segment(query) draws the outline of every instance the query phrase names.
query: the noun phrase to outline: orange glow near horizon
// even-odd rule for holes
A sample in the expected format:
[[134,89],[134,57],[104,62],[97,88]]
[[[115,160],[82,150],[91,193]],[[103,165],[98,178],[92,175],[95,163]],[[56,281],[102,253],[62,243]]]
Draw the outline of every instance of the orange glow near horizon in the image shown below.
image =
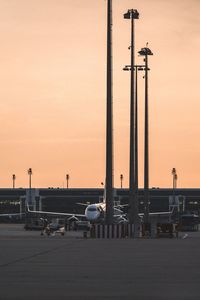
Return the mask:
[[[28,0],[0,0],[0,119],[1,123],[0,138],[1,167],[0,172],[0,187],[12,187],[12,174],[16,174],[16,187],[28,187],[27,169],[31,167],[33,171],[32,183],[34,187],[66,187],[66,174],[70,174],[69,187],[100,187],[105,178],[105,130],[106,94],[106,1],[98,0]],[[141,18],[136,21],[136,51],[145,46],[147,41],[154,55],[149,58],[150,74],[149,90],[150,120],[150,187],[172,187],[171,169],[175,166],[178,176],[178,187],[200,187],[200,124],[199,77],[198,72],[200,65],[198,54],[200,50],[200,1],[196,0],[134,0],[113,0],[113,80],[114,132],[114,177],[115,187],[120,187],[120,173],[124,176],[123,186],[128,188],[129,160],[129,105],[130,73],[122,71],[124,65],[130,63],[130,53],[128,49],[130,42],[130,22],[123,19],[123,14],[130,8],[138,9]],[[143,165],[144,81],[140,73],[139,87],[139,186],[143,187]],[[136,55],[136,63],[142,63],[142,59]]]

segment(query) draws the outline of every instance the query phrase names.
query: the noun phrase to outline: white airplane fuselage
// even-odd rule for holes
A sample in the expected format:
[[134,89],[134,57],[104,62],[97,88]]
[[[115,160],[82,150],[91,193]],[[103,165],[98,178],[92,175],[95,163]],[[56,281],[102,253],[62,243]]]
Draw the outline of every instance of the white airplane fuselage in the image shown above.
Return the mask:
[[[97,203],[88,205],[85,210],[85,215],[86,219],[92,223],[96,222],[100,222],[104,220],[105,220],[106,210],[106,206],[105,202],[100,202],[102,203]],[[114,219],[116,222],[125,221],[124,214],[121,210],[115,207],[114,208]]]
[[106,204],[102,202],[103,203],[92,204],[88,205],[85,210],[85,216],[88,221],[93,222],[101,221],[105,216],[105,214]]

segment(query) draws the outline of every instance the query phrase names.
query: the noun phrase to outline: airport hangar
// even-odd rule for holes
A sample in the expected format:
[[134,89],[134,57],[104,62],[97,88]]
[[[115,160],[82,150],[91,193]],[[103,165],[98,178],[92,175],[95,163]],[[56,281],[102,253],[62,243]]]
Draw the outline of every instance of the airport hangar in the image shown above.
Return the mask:
[[[92,188],[41,188],[37,189],[33,188],[30,193],[34,194],[35,202],[34,210],[54,211],[59,212],[80,213],[84,213],[85,207],[78,204],[79,203],[97,203],[103,200],[104,189]],[[196,188],[192,189],[185,188],[185,189],[176,188],[176,190],[164,188],[150,188],[149,192],[150,212],[168,211],[169,207],[169,197],[178,196],[180,203],[184,202],[185,207],[185,211],[200,213],[200,189]],[[25,200],[31,189],[19,188],[0,188],[0,214],[7,213],[17,213],[25,211]],[[120,201],[120,204],[129,204],[129,189],[114,189],[115,201]],[[139,188],[139,211],[143,213],[144,197],[144,190]],[[128,207],[124,206],[125,212],[127,212]]]

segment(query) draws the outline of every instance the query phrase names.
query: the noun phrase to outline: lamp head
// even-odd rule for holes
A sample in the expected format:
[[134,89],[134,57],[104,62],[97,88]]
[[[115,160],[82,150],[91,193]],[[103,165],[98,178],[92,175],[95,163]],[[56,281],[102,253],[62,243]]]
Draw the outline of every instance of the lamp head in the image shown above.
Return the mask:
[[176,173],[176,168],[173,168],[172,171],[172,175],[175,175]]
[[124,19],[139,19],[139,12],[135,9],[130,9],[127,11],[128,12],[124,14]]
[[142,48],[139,52],[138,50],[139,55],[144,56],[153,55],[152,51],[148,48],[146,47],[144,48]]
[[32,175],[32,168],[29,168],[28,170],[28,174],[31,175]]

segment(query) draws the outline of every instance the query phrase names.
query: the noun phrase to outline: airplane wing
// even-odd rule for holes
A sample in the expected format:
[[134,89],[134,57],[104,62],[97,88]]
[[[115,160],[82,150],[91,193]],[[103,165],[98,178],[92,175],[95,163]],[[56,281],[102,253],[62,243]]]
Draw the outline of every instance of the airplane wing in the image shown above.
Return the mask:
[[[156,216],[165,215],[170,215],[173,213],[169,211],[165,211],[167,212],[150,212],[149,215],[151,216],[155,216],[158,215]],[[144,216],[144,213],[139,213],[138,215],[142,217]]]
[[73,217],[73,216],[76,217],[85,217],[85,214],[68,213],[55,212],[43,211],[38,211],[30,210],[29,206],[27,206],[28,208],[28,212],[30,213],[41,214],[56,215]]
[[148,214],[150,215],[169,215],[172,213],[169,211],[165,211],[167,212],[152,212]]
[[0,214],[0,217],[6,217],[19,216],[26,214],[24,213],[6,213],[4,214]]

